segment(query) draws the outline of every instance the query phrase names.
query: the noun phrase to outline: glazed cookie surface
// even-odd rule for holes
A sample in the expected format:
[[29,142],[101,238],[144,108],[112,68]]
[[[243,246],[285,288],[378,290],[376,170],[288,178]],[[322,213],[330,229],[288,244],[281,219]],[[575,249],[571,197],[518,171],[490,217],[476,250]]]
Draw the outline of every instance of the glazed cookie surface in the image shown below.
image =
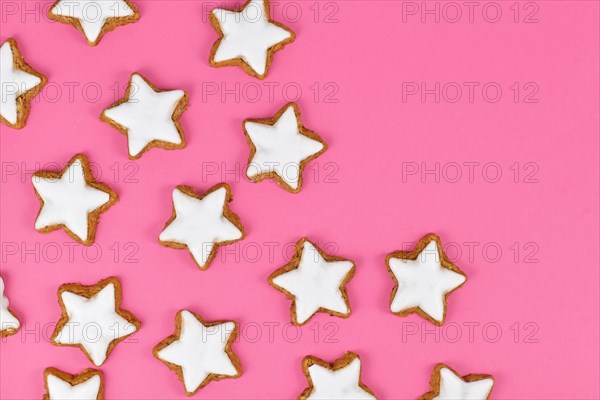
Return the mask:
[[25,126],[30,110],[30,102],[40,91],[47,82],[46,77],[37,72],[25,62],[18,48],[16,41],[12,38],[5,41],[0,48],[0,121],[6,125],[19,130]]
[[274,117],[266,119],[247,119],[243,122],[243,126],[247,141],[251,149],[246,174],[248,178],[254,182],[258,182],[265,179],[274,179],[282,188],[293,193],[297,193],[301,190],[302,182],[302,172],[307,163],[321,155],[327,148],[325,141],[316,133],[305,128],[302,124],[300,118],[300,111],[296,103],[289,103],[280,109]]
[[[58,291],[59,304],[62,310],[62,314],[51,337],[52,343],[59,346],[74,346],[80,348],[94,365],[99,366],[103,364],[116,345],[127,337],[138,331],[141,325],[135,316],[128,311],[121,309],[120,305],[122,296],[120,281],[113,276],[100,281],[94,285],[68,284],[61,285]],[[92,335],[88,330],[96,332]]]
[[415,313],[437,325],[442,325],[445,319],[446,311],[446,303],[448,295],[463,285],[466,280],[466,275],[448,259],[442,248],[441,241],[437,235],[429,234],[419,240],[412,252],[400,251],[389,254],[386,258],[386,263],[390,274],[395,282],[395,286],[391,296],[390,308],[391,312],[402,317]]
[[292,299],[292,306],[290,312],[293,324],[304,325],[317,311],[344,318],[350,316],[351,311],[346,286],[354,274],[355,266],[353,262],[345,259],[327,254],[312,243],[306,238],[302,238],[296,243],[294,255],[288,264],[274,272],[268,279],[269,283],[278,290],[282,292]]
[[475,374],[471,374],[461,377],[458,373],[448,366],[444,364],[437,364],[432,375],[430,384],[431,390],[420,398],[420,400],[488,400],[494,384],[494,380],[491,375]]
[[47,368],[44,372],[46,393],[43,398],[45,400],[104,400],[104,390],[102,374],[99,370],[87,369],[78,374],[74,375],[69,374],[54,368]]
[[3,278],[0,275],[0,337],[4,337],[8,336],[13,335],[19,331],[20,327],[20,322],[9,307],[9,301],[5,294],[5,286]]
[[210,15],[210,23],[219,34],[220,38],[213,46],[209,59],[210,65],[214,67],[231,66],[239,66],[248,74],[261,79],[266,78],[274,53],[280,50],[295,39],[294,33],[286,27],[270,19],[270,6],[268,0],[249,0],[240,10],[229,10],[218,8],[213,9]]
[[156,358],[163,362],[172,370],[176,372],[179,378],[184,384],[186,394],[190,396],[213,381],[228,378],[236,378],[242,375],[241,364],[231,347],[237,336],[237,324],[232,321],[223,321],[205,322],[199,315],[187,310],[182,310],[177,313],[175,320],[175,333],[154,347],[153,352]]
[[96,230],[100,215],[117,202],[118,198],[117,194],[105,184],[98,182],[94,179],[88,158],[81,153],[72,158],[61,172],[39,171],[33,174],[32,181],[35,192],[40,202],[41,207],[35,222],[35,229],[42,233],[48,233],[58,229],[64,229],[71,238],[84,245],[90,245],[94,242]]

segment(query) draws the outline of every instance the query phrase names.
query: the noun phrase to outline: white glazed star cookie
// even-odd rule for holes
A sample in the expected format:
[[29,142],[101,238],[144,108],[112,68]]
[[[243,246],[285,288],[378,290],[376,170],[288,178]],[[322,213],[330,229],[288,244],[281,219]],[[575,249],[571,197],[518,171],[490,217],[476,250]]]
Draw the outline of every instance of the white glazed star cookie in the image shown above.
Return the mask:
[[286,45],[294,41],[295,35],[290,29],[270,19],[270,8],[268,0],[250,0],[239,10],[229,10],[218,8],[213,9],[210,15],[210,23],[218,33],[220,37],[212,48],[209,59],[210,65],[214,67],[231,66],[240,66],[246,73],[260,79],[265,79],[272,61],[273,54],[282,49]]
[[59,346],[72,346],[79,347],[95,366],[99,366],[103,364],[116,345],[127,337],[138,331],[141,325],[134,315],[120,307],[122,296],[120,281],[114,277],[109,277],[93,285],[87,286],[79,284],[62,284],[58,291],[58,296],[62,314],[51,337],[52,343]]
[[348,296],[346,290],[346,285],[354,275],[355,267],[353,262],[340,257],[333,256],[325,253],[306,238],[302,238],[296,243],[294,254],[291,261],[285,266],[279,269],[269,276],[268,280],[271,285],[292,299],[292,306],[290,311],[292,322],[297,325],[304,325],[317,311],[344,318],[349,317],[351,312]]
[[299,107],[296,103],[288,103],[278,111],[274,117],[266,119],[247,119],[242,122],[247,141],[251,149],[246,175],[252,182],[259,182],[265,179],[274,179],[282,188],[296,194],[301,190],[303,169],[308,162],[318,157],[327,149],[327,145],[323,139],[314,132],[307,129],[301,124]]
[[432,375],[430,385],[431,390],[420,398],[420,400],[486,400],[489,398],[494,382],[493,376],[480,374],[470,374],[462,377],[447,365],[443,364],[437,364]]
[[309,383],[309,387],[304,390],[299,396],[299,400],[374,400],[375,396],[372,390],[367,387],[360,379],[361,369],[361,362],[359,356],[355,353],[349,352],[331,364],[313,356],[307,356],[303,361],[303,371]]
[[5,287],[4,282],[2,277],[0,275],[0,337],[4,337],[12,335],[18,332],[20,328],[20,322],[11,310],[9,306],[9,301],[5,294]]
[[139,19],[140,15],[138,10],[132,3],[126,0],[57,0],[47,13],[50,19],[63,23],[72,25],[84,34],[89,45],[95,46],[99,43],[104,34],[120,26],[135,22]]
[[395,282],[395,286],[391,296],[390,309],[394,314],[402,317],[415,313],[439,326],[443,325],[445,318],[447,296],[466,282],[466,275],[448,259],[442,248],[441,240],[434,234],[428,234],[417,242],[416,246],[411,252],[399,251],[389,254],[386,258],[386,263],[390,274]]
[[44,372],[46,393],[43,398],[45,400],[104,400],[104,390],[102,374],[99,370],[91,369],[87,369],[78,374],[74,375],[69,374],[54,368],[47,368]]
[[244,238],[245,232],[238,216],[230,210],[228,204],[232,199],[231,189],[228,184],[222,183],[212,187],[205,193],[201,195],[194,192],[193,188],[186,186],[177,186],[172,195],[173,201],[173,212],[159,236],[159,242],[165,246],[177,249],[188,249],[194,260],[201,270],[206,270],[216,255],[218,246],[230,244]]
[[118,201],[118,196],[112,189],[105,184],[97,182],[93,176],[88,158],[82,154],[78,154],[72,158],[61,172],[39,171],[33,174],[32,181],[35,191],[41,203],[41,207],[35,222],[35,229],[43,234],[63,228],[70,237],[84,245],[90,245],[94,242],[99,216]]
[[46,77],[37,72],[25,62],[18,48],[17,43],[14,39],[10,38],[4,42],[0,48],[0,121],[6,125],[19,130],[25,126],[30,110],[30,102],[41,90],[47,82]]
[[188,106],[188,96],[184,90],[162,90],[157,88],[148,80],[137,73],[133,73],[124,97],[104,110],[100,117],[101,120],[113,126],[127,137],[129,157],[136,160],[145,152],[154,146],[170,150],[185,148],[186,143],[183,131],[179,119]]
[[172,370],[176,372],[179,378],[184,384],[187,395],[191,396],[214,380],[220,380],[226,378],[236,378],[242,375],[242,369],[240,361],[233,352],[231,347],[237,336],[237,324],[232,321],[222,321],[206,322],[198,315],[188,310],[182,310],[177,313],[175,320],[175,333],[155,346],[153,350],[154,356],[165,364]]

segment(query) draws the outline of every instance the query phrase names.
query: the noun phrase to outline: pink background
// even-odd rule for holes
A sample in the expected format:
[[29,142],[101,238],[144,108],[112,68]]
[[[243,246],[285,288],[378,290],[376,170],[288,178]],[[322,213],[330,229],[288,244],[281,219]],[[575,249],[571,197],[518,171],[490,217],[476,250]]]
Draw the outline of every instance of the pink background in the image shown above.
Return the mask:
[[[50,84],[34,104],[27,126],[21,131],[0,127],[2,171],[1,211],[2,273],[12,307],[24,324],[22,331],[2,342],[0,397],[8,399],[42,398],[44,368],[52,366],[74,373],[92,366],[79,349],[53,346],[46,340],[60,314],[55,290],[66,281],[91,284],[112,274],[122,279],[125,307],[142,320],[142,329],[127,342],[119,344],[103,367],[107,399],[185,398],[183,387],[174,374],[152,356],[151,347],[173,332],[173,318],[178,309],[189,308],[209,320],[232,319],[240,323],[243,335],[233,348],[243,362],[244,376],[211,384],[196,395],[201,398],[294,398],[306,387],[300,360],[309,353],[331,361],[350,349],[362,355],[364,381],[380,398],[413,399],[427,391],[431,371],[437,362],[446,362],[462,373],[491,373],[498,380],[491,396],[498,399],[599,399],[598,108],[598,1],[543,1],[521,6],[517,23],[510,2],[498,2],[503,15],[495,24],[482,17],[483,2],[478,5],[470,23],[467,8],[457,23],[448,22],[456,10],[446,9],[438,23],[433,16],[403,14],[412,4],[391,1],[305,2],[276,3],[273,16],[296,31],[297,40],[277,54],[266,82],[257,81],[236,68],[211,69],[206,62],[216,35],[204,17],[215,4],[190,1],[138,1],[141,21],[112,31],[94,49],[74,28],[48,21],[44,16],[50,3],[2,1],[1,41],[14,36],[28,62],[49,78]],[[102,180],[119,192],[120,202],[102,216],[94,249],[71,244],[64,231],[42,236],[32,228],[39,207],[29,177],[36,169],[61,165],[79,151],[88,154]],[[269,117],[295,95],[298,87],[303,91],[298,99],[304,124],[324,137],[331,148],[306,171],[303,191],[295,196],[268,182],[250,184],[241,175],[249,152],[240,124],[245,117]],[[346,320],[319,314],[298,332],[289,326],[289,301],[265,282],[270,273],[287,262],[291,245],[304,234],[357,263],[357,274],[348,286],[353,314]],[[387,310],[393,283],[384,266],[384,256],[431,231],[439,234],[469,281],[450,297],[446,328],[436,329],[416,316],[397,318]],[[156,238],[171,212],[170,190],[180,183],[202,190],[226,180],[234,192],[233,210],[239,214],[249,235],[244,242],[222,249],[209,271],[200,272],[187,252],[161,247]],[[136,162],[128,161],[124,136],[97,118],[102,110],[120,96],[131,72],[139,71],[160,88],[188,90],[191,105],[181,119],[189,146],[181,151],[152,150]],[[433,95],[403,97],[403,82],[450,85],[437,104]],[[495,103],[483,98],[481,88],[491,81],[502,88],[502,98]],[[452,81],[465,88],[462,99],[452,104]],[[479,82],[472,103],[463,82]],[[441,177],[420,173],[438,164]],[[523,99],[537,85],[536,104]],[[537,4],[536,22],[523,23]],[[520,97],[509,88],[518,81]],[[455,180],[458,164],[463,175]],[[467,165],[474,165],[472,180]],[[493,184],[498,169],[503,175]]]

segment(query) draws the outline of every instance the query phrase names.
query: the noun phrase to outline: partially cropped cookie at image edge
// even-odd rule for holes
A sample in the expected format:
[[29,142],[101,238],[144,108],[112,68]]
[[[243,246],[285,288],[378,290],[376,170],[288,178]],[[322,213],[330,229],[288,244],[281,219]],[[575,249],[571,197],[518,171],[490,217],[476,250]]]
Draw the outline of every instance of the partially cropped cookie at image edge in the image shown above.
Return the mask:
[[218,8],[213,9],[209,16],[210,22],[219,35],[219,39],[213,45],[209,58],[209,63],[212,67],[239,66],[248,74],[260,79],[265,78],[271,65],[274,53],[282,49],[288,44],[294,41],[296,35],[290,29],[281,24],[274,21],[270,18],[270,5],[269,0],[250,0],[240,8],[233,10]]
[[0,50],[0,122],[12,128],[19,129],[25,127],[31,108],[31,100],[40,92],[47,82],[47,78],[35,70],[28,64],[25,61],[19,50],[16,40],[9,38],[1,45]]
[[140,17],[140,13],[134,4],[128,0],[57,0],[48,11],[48,15],[51,20],[74,26],[77,29],[84,35],[88,44],[92,46],[96,46],[107,32],[111,31],[120,26],[136,22]]
[[315,245],[307,238],[302,238],[296,243],[293,256],[289,263],[272,273],[267,280],[271,286],[285,294],[292,302],[290,313],[292,322],[296,325],[302,325],[306,323],[318,312],[326,313],[330,315],[345,318],[350,317],[351,311],[346,286],[353,276],[355,271],[355,265],[352,261],[325,253]]
[[153,353],[156,358],[164,363],[175,373],[183,384],[187,395],[191,396],[211,382],[229,378],[236,378],[242,376],[242,367],[239,359],[232,350],[232,345],[235,341],[238,333],[238,328],[236,323],[232,321],[218,321],[206,322],[197,314],[187,310],[180,310],[175,317],[175,333],[159,343],[153,348]]
[[202,194],[197,193],[189,186],[177,186],[172,193],[173,208],[171,218],[167,221],[163,230],[159,236],[159,243],[167,247],[178,249],[188,249],[195,262],[201,270],[207,269],[216,256],[218,247],[230,244],[243,239],[245,235],[245,231],[238,215],[231,210],[228,203],[233,200],[232,192],[228,184],[222,183],[214,186]]
[[43,397],[43,400],[63,400],[67,399],[86,400],[104,400],[104,387],[102,374],[99,370],[91,369],[87,369],[78,374],[70,374],[55,368],[50,367],[45,369],[44,374],[45,386],[46,392]]
[[461,376],[446,364],[438,364],[434,369],[430,382],[430,391],[419,398],[419,400],[442,400],[446,399],[459,400],[485,400],[489,399],[494,383],[493,376],[485,374],[472,374]]
[[34,190],[40,202],[40,208],[35,223],[35,228],[38,232],[47,233],[63,228],[67,234],[74,240],[88,246],[94,243],[96,231],[101,214],[105,212],[118,201],[118,195],[108,185],[96,181],[93,175],[89,160],[84,154],[78,154],[69,160],[63,171],[57,172],[44,170],[35,172],[32,177]]
[[446,315],[448,295],[463,285],[467,278],[461,270],[449,260],[442,247],[442,242],[436,234],[428,234],[419,240],[412,251],[397,251],[387,255],[386,260],[388,271],[394,281],[395,285],[390,298],[390,311],[396,315],[404,317],[414,313],[439,326],[443,325]]
[[335,400],[375,400],[376,398],[372,390],[361,381],[361,360],[357,353],[347,352],[344,356],[331,363],[325,361],[313,356],[309,356],[305,357],[302,363],[303,372],[308,381],[309,385],[298,397],[298,400],[322,400],[326,399]]
[[186,141],[180,121],[181,116],[188,106],[188,96],[186,92],[180,89],[170,90],[163,90],[156,87],[147,79],[138,73],[133,73],[123,98],[106,108],[100,115],[100,119],[113,127],[127,137],[129,159],[137,159],[150,149],[154,147],[169,150],[183,149],[186,145]]
[[246,174],[249,179],[254,182],[259,182],[265,179],[272,179],[284,189],[292,193],[299,193],[302,187],[302,178],[303,170],[310,161],[318,157],[327,150],[327,144],[319,135],[303,126],[301,120],[301,115],[298,105],[292,102],[285,105],[271,118],[253,119],[243,120],[243,127],[247,142],[250,148],[250,152]]
[[5,293],[5,286],[4,281],[2,276],[0,276],[0,338],[10,336],[15,334],[19,331],[20,327],[20,322],[13,311],[10,308],[9,301]]
[[77,283],[70,283],[61,285],[58,290],[58,300],[62,313],[51,337],[52,344],[59,346],[79,347],[95,366],[102,366],[117,344],[136,332],[140,329],[141,323],[132,313],[121,308],[122,295],[121,284],[118,278],[110,277],[91,285],[84,285]]

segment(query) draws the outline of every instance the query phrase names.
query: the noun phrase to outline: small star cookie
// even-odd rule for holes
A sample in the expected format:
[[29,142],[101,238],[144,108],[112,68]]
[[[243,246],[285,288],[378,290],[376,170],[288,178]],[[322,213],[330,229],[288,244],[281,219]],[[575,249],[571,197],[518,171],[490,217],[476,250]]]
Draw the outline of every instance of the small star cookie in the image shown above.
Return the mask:
[[237,324],[232,321],[222,321],[206,322],[198,315],[188,310],[182,310],[177,313],[175,320],[175,333],[164,340],[154,347],[153,353],[156,358],[166,364],[169,368],[177,373],[179,380],[184,383],[186,394],[191,396],[211,382],[227,378],[236,378],[242,375],[242,369],[240,361],[233,352],[231,347],[237,336]]
[[14,39],[10,38],[4,42],[0,48],[0,121],[11,128],[20,129],[25,126],[30,110],[30,102],[41,90],[47,82],[46,77],[37,72],[25,62],[18,48],[17,43]]
[[158,147],[169,150],[182,149],[187,145],[179,119],[188,106],[188,96],[184,90],[162,90],[157,88],[148,80],[137,73],[133,73],[124,97],[104,110],[99,119],[114,127],[127,137],[129,155],[130,159],[137,159],[152,147]]
[[61,172],[39,171],[33,174],[32,181],[35,192],[41,203],[41,207],[35,222],[35,229],[42,233],[48,233],[58,229],[64,229],[71,238],[84,245],[90,245],[94,243],[96,230],[100,214],[106,211],[118,201],[118,196],[110,187],[105,184],[97,182],[93,177],[88,158],[82,154],[76,154]]
[[434,369],[431,379],[430,386],[431,390],[420,398],[420,400],[486,400],[489,398],[494,382],[493,376],[480,374],[470,374],[462,377],[447,365],[443,364],[438,364]]
[[355,264],[351,261],[325,253],[306,238],[302,238],[296,243],[292,260],[286,265],[269,276],[268,280],[271,285],[292,300],[292,305],[290,311],[292,322],[296,325],[304,325],[316,312],[324,312],[334,316],[345,318],[350,317],[351,311],[346,289],[347,284],[353,276],[355,271]]
[[323,400],[327,399],[336,400],[368,400],[375,399],[375,393],[360,381],[361,367],[361,362],[358,354],[352,352],[348,352],[343,356],[331,364],[313,356],[308,356],[303,359],[303,371],[309,383],[309,387],[304,390],[297,399],[301,400]]
[[288,103],[278,111],[274,117],[267,119],[246,119],[243,123],[244,132],[251,151],[249,157],[246,175],[252,182],[259,182],[265,179],[274,179],[281,187],[290,192],[295,193],[300,192],[302,184],[302,172],[308,162],[320,156],[327,148],[325,141],[316,133],[305,128],[300,121],[300,112],[297,103]]
[[178,185],[172,194],[173,202],[173,212],[159,236],[159,241],[163,246],[179,249],[188,249],[194,260],[201,270],[207,269],[216,255],[218,246],[227,245],[245,238],[245,231],[238,216],[230,210],[228,203],[232,201],[231,189],[225,182],[212,187],[202,195],[195,193],[191,187]]
[[391,312],[402,317],[415,313],[439,326],[443,325],[446,313],[446,303],[448,295],[463,285],[466,280],[466,275],[455,265],[449,260],[443,250],[440,238],[434,234],[429,234],[418,241],[414,249],[409,252],[399,251],[389,254],[386,258],[386,263],[390,274],[395,282],[395,286],[391,295],[390,306]]
[[241,9],[229,10],[218,8],[213,9],[210,15],[210,23],[220,36],[213,46],[209,58],[209,63],[212,67],[239,66],[248,74],[262,80],[266,77],[271,64],[274,53],[280,50],[295,39],[294,33],[286,27],[270,19],[270,8],[268,0],[249,0]]
[[89,286],[74,283],[61,285],[58,291],[58,298],[62,314],[51,337],[52,343],[59,346],[70,346],[79,347],[96,367],[102,365],[117,344],[140,329],[140,321],[131,313],[120,308],[122,296],[120,281],[114,277],[109,277]]
[[9,301],[5,294],[5,287],[4,282],[2,277],[0,275],[0,337],[4,337],[16,334],[20,328],[20,322],[11,310],[9,306]]
[[104,400],[104,390],[102,374],[99,370],[91,369],[87,369],[78,374],[74,375],[69,374],[54,368],[48,368],[44,371],[46,394],[43,396],[43,400]]
[[104,35],[119,26],[135,22],[140,18],[140,14],[136,7],[128,0],[58,0],[54,4],[48,11],[48,15],[51,20],[71,25],[84,34],[89,45],[96,46]]

